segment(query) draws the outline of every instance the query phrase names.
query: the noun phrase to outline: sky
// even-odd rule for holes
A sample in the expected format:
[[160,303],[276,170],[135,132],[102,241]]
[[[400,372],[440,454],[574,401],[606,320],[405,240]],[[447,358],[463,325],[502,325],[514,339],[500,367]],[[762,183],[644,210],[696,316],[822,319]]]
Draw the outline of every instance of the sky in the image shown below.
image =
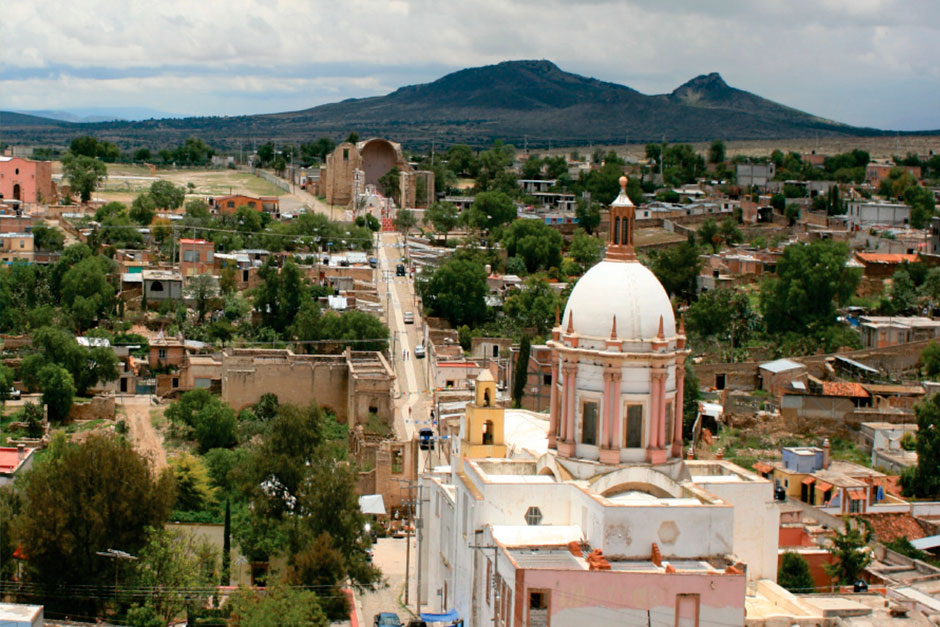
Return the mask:
[[940,2],[933,0],[458,0],[55,0],[4,2],[0,30],[0,110],[64,110],[139,107],[186,115],[236,115],[297,110],[345,99],[387,94],[402,85],[430,82],[454,70],[516,59],[549,59],[564,70],[626,85],[648,94],[669,92],[696,75],[717,71],[730,85],[819,116],[855,125],[900,130],[940,129]]

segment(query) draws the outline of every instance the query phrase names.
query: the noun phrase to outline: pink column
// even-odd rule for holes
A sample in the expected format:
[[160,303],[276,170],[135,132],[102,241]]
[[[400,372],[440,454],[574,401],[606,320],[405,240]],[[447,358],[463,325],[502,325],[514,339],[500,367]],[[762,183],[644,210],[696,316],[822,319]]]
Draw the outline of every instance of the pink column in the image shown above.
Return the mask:
[[599,448],[608,447],[609,431],[610,427],[609,423],[609,419],[611,407],[611,373],[605,370],[603,374],[604,383],[602,407],[602,414],[600,418],[598,445]]
[[576,366],[572,366],[566,375],[567,391],[566,399],[567,403],[566,422],[566,440],[573,444],[576,438],[575,429],[575,419],[576,411],[575,398],[576,394],[575,389],[575,382],[577,370]]
[[652,463],[661,463],[665,461],[667,456],[665,448],[666,437],[665,430],[665,373],[663,367],[653,366],[651,374],[651,387],[652,391],[651,404],[651,440],[648,452],[648,457]]
[[549,448],[555,448],[557,445],[557,435],[559,427],[558,402],[558,358],[553,356],[552,363],[552,374],[550,396],[550,427],[548,435],[548,444]]
[[618,427],[621,423],[620,412],[620,393],[622,374],[619,369],[612,373],[611,386],[611,406],[609,430],[609,448],[620,450],[620,443],[614,439],[618,437],[622,439],[622,428],[618,431]]
[[674,408],[674,433],[672,452],[673,456],[681,456],[683,445],[682,431],[683,419],[684,393],[684,386],[685,370],[683,364],[677,364],[676,369],[676,394]]

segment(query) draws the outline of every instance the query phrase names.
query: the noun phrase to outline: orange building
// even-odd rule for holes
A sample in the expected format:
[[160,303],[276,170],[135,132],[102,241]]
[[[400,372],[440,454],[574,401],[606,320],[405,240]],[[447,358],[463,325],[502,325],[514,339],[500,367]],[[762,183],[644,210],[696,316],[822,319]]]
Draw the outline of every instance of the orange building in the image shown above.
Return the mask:
[[245,195],[236,194],[225,196],[215,197],[212,203],[220,214],[234,214],[239,207],[245,206],[260,212],[265,211],[276,215],[279,214],[279,198],[273,196],[253,197]]
[[214,250],[214,244],[204,239],[189,239],[181,238],[179,242],[180,250],[180,273],[185,277],[207,274],[213,274],[215,269]]
[[36,203],[53,202],[55,194],[52,178],[52,166],[50,162],[29,160],[17,157],[0,157],[0,200],[16,200],[31,204]]

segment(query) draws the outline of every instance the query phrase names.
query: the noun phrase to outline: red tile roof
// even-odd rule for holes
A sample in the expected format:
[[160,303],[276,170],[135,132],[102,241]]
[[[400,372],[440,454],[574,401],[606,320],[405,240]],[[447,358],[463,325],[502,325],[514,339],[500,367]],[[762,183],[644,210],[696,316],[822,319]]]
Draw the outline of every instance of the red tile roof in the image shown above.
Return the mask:
[[877,539],[881,542],[889,542],[902,537],[912,540],[926,537],[924,530],[915,518],[907,513],[880,513],[863,515],[871,524]]
[[868,398],[870,395],[861,384],[852,382],[822,382],[822,391],[825,396],[847,397],[860,398]]
[[914,263],[918,260],[918,255],[914,254],[898,254],[876,253],[855,253],[859,260],[865,263],[898,264],[907,262]]

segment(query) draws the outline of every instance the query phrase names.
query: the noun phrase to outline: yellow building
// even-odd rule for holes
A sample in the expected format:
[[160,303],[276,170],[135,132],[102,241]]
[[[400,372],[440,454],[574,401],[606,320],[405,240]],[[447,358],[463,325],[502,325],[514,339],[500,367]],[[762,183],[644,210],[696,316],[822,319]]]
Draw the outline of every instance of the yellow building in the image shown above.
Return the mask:
[[489,370],[485,369],[477,376],[474,401],[466,407],[466,418],[462,425],[462,431],[460,435],[461,467],[463,458],[501,458],[506,456],[506,447],[504,437],[504,410],[496,405],[496,381]]

